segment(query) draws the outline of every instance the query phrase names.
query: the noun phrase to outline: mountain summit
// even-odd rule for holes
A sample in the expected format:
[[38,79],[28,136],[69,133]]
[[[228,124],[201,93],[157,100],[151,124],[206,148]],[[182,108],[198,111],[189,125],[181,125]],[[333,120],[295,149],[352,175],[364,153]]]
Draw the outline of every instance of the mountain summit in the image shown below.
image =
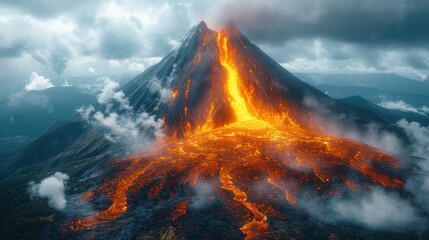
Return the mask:
[[[123,88],[135,110],[149,113],[163,118],[165,122],[167,135],[184,136],[209,123],[214,127],[223,126],[237,120],[237,113],[234,113],[233,105],[237,103],[234,97],[239,96],[243,97],[244,104],[253,115],[262,118],[270,118],[274,115],[287,112],[295,119],[299,119],[300,124],[308,124],[309,119],[308,112],[313,111],[309,105],[304,103],[306,98],[323,103],[324,107],[344,114],[353,121],[362,123],[377,122],[384,124],[381,120],[367,112],[362,113],[330,98],[318,90],[297,78],[268,56],[244,36],[232,21],[218,32],[210,30],[205,23],[201,22],[188,33],[181,46],[169,54],[158,63],[137,77]],[[237,75],[237,81],[233,89],[229,89],[227,80],[230,73],[221,59],[223,55],[230,63]]]

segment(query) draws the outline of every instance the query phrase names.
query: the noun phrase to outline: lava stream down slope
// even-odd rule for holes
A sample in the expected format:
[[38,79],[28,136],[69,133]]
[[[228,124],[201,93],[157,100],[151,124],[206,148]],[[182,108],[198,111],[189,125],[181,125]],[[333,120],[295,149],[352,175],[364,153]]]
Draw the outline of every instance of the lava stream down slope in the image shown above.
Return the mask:
[[[224,97],[219,101],[208,101],[204,110],[205,115],[204,120],[192,121],[175,121],[173,125],[166,123],[166,128],[171,133],[156,141],[152,148],[134,156],[127,157],[112,161],[116,169],[116,174],[99,187],[85,194],[86,200],[90,202],[93,197],[104,193],[110,201],[110,206],[92,215],[72,220],[67,226],[68,231],[77,232],[89,231],[120,219],[135,206],[130,206],[130,201],[143,205],[147,202],[155,200],[159,203],[168,201],[175,202],[175,207],[170,210],[169,221],[191,231],[192,225],[179,225],[195,202],[192,193],[200,182],[210,182],[210,190],[203,205],[209,205],[214,202],[221,204],[226,212],[217,214],[226,214],[234,220],[243,237],[248,239],[263,238],[271,233],[270,218],[286,218],[288,214],[281,210],[283,205],[296,206],[301,198],[316,196],[326,198],[333,195],[340,196],[352,196],[362,191],[371,190],[374,186],[393,189],[402,188],[404,184],[400,176],[394,174],[394,169],[399,168],[399,162],[392,156],[371,146],[356,141],[338,137],[330,136],[308,111],[298,115],[299,108],[276,94],[276,85],[260,79],[263,86],[253,83],[247,82],[244,76],[262,71],[257,66],[244,72],[241,62],[247,60],[238,53],[238,48],[248,48],[235,38],[234,28],[224,28],[220,32],[207,34],[204,44],[213,44],[216,59],[221,66],[216,75],[222,77],[220,84]],[[189,97],[189,79],[184,91],[174,90],[169,105],[170,109],[179,100],[178,96]],[[260,96],[266,96],[260,92],[262,88],[272,91],[271,97],[276,99],[276,104],[270,104]],[[178,122],[182,125],[183,134],[178,134],[174,125]],[[220,111],[222,101],[226,103],[228,111]],[[192,110],[185,106],[182,111],[185,116]],[[199,62],[198,53],[193,61]],[[185,190],[192,194],[182,194]]]

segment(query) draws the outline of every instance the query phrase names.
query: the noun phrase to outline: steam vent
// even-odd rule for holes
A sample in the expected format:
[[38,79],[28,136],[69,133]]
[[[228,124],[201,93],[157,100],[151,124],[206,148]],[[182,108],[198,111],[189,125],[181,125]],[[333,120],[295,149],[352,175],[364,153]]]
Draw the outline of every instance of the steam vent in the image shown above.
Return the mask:
[[[402,177],[398,174],[399,162],[395,157],[368,145],[355,141],[330,135],[309,101],[325,102],[330,108],[347,116],[350,121],[365,122],[368,117],[348,108],[295,77],[248,40],[232,22],[217,32],[210,30],[203,21],[190,31],[180,47],[170,53],[161,61],[124,86],[124,91],[135,111],[147,112],[163,119],[165,136],[157,139],[153,145],[136,155],[114,160],[105,165],[99,176],[103,181],[97,186],[89,187],[80,194],[79,201],[87,201],[95,210],[89,215],[72,217],[64,221],[55,237],[67,239],[75,238],[92,239],[119,238],[123,236],[145,239],[145,235],[155,235],[162,239],[288,239],[294,231],[316,231],[313,235],[328,238],[333,230],[316,222],[300,208],[301,204],[307,203],[316,198],[323,202],[333,198],[352,199],[355,195],[377,188],[398,192],[405,185]],[[149,89],[154,78],[164,88],[171,90],[167,97]]]

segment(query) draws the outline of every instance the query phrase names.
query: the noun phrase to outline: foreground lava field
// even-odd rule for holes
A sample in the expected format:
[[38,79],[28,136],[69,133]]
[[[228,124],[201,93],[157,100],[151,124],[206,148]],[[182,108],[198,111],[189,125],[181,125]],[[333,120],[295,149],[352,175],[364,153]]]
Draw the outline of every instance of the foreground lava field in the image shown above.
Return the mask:
[[[254,93],[259,91],[254,86],[250,88],[242,78],[242,70],[238,66],[235,55],[237,47],[230,39],[231,34],[227,28],[215,35],[218,58],[224,72],[223,88],[226,99],[232,110],[221,116],[226,119],[222,125],[217,124],[219,116],[214,114],[215,103],[208,104],[205,112],[206,120],[191,128],[188,122],[183,123],[183,136],[178,136],[175,132],[157,140],[152,148],[137,155],[115,160],[109,167],[116,169],[114,176],[99,187],[82,194],[82,200],[89,201],[104,193],[110,201],[109,207],[92,215],[75,219],[63,226],[63,232],[84,232],[99,228],[120,218],[130,209],[129,202],[131,198],[141,204],[155,200],[159,203],[175,200],[175,206],[169,210],[166,218],[180,227],[192,231],[193,226],[180,224],[186,215],[189,209],[202,208],[216,201],[222,204],[228,215],[232,216],[243,236],[248,239],[263,238],[270,235],[270,218],[287,219],[287,213],[281,211],[283,205],[295,206],[301,198],[340,196],[350,197],[363,191],[370,190],[375,186],[394,189],[403,187],[403,180],[391,170],[399,167],[399,162],[387,153],[356,141],[330,136],[309,112],[305,123],[296,118],[295,109],[288,107],[288,103],[284,102],[274,111],[264,106]],[[196,189],[201,182],[209,184],[203,197],[194,198],[180,193],[184,189],[199,197]],[[174,104],[179,93],[174,90],[170,105]],[[188,88],[180,95],[189,96],[189,79]],[[186,106],[183,110],[186,116],[188,110]],[[220,219],[224,213],[217,213]]]

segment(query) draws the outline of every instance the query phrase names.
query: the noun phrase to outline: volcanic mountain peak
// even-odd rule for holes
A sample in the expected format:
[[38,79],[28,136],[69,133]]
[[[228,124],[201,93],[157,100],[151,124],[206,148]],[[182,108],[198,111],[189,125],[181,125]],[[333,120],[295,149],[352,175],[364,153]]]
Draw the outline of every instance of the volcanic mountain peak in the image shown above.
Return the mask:
[[229,38],[232,38],[234,36],[241,36],[242,34],[236,23],[233,21],[229,21],[221,28],[219,32],[212,30],[207,26],[206,22],[202,20],[189,31],[186,36],[185,39],[189,36],[197,35],[198,37],[202,39],[206,34],[210,35],[214,34],[223,33],[229,35]]
[[[374,186],[391,189],[402,188],[404,183],[395,170],[400,164],[395,158],[377,149],[355,141],[328,135],[304,100],[306,96],[332,103],[341,110],[341,105],[293,76],[249,41],[235,26],[230,24],[219,32],[211,31],[201,22],[186,38],[183,44],[154,66],[125,86],[125,92],[134,108],[155,114],[164,119],[167,136],[159,140],[155,146],[137,155],[124,158],[109,163],[107,168],[117,173],[99,187],[82,194],[83,199],[98,203],[100,194],[108,197],[110,204],[94,215],[75,219],[67,227],[77,233],[95,229],[121,219],[132,218],[139,208],[152,210],[154,214],[144,214],[142,222],[178,226],[191,238],[195,237],[195,230],[200,232],[199,238],[208,235],[201,228],[212,220],[227,222],[232,229],[229,238],[261,239],[272,232],[272,221],[284,218],[286,209],[296,206],[299,199],[315,196],[352,196],[358,192],[371,190]],[[199,194],[196,189],[199,182],[210,182],[211,189],[204,203],[212,209],[204,216],[208,221],[200,224],[200,208],[191,208],[196,204],[195,195]],[[169,98],[163,97],[161,89],[171,90]],[[217,225],[216,232],[226,231]]]
[[[353,108],[333,99],[294,76],[247,39],[234,23],[230,23],[218,32],[210,30],[205,23],[201,22],[189,31],[180,47],[172,51],[158,63],[136,77],[122,88],[135,112],[145,112],[164,120],[166,135],[182,137],[206,129],[216,128],[236,122],[237,118],[226,83],[228,70],[221,64],[220,57],[223,51],[218,41],[218,36],[226,36],[229,58],[238,75],[237,89],[240,93],[235,95],[241,97],[245,103],[247,110],[260,120],[277,119],[276,123],[294,122],[298,124],[313,126],[311,113],[318,112],[329,115],[336,114],[341,115],[339,124],[348,125],[354,122],[359,126],[372,122],[380,125],[384,129],[401,136],[406,135],[401,131],[387,124],[375,115],[357,108]],[[96,155],[91,148],[87,148],[83,146],[103,146],[96,148],[98,153],[111,148],[121,148],[105,140],[103,132],[93,128],[87,129],[86,123],[77,118],[57,126],[15,156],[13,162],[22,164],[30,162],[37,162],[43,159],[70,159],[70,155],[78,159]],[[57,138],[52,137],[71,130],[70,126],[80,129],[66,145],[52,149],[48,146],[57,146]],[[321,105],[306,104],[315,100]],[[293,121],[289,120],[283,116],[286,112]],[[77,142],[78,137],[86,140]],[[42,157],[41,152],[45,153]]]
[[180,49],[186,47],[187,47],[190,45],[198,45],[201,43],[192,43],[192,40],[197,41],[200,39],[204,39],[205,36],[213,33],[208,27],[206,23],[203,21],[202,21],[197,25],[196,25],[188,32],[184,38],[180,47],[178,48]]
[[211,31],[208,27],[205,21],[199,21],[201,22],[197,25],[196,26],[197,29],[203,32],[210,31]]
[[[167,135],[183,136],[209,125],[216,127],[223,126],[237,120],[237,109],[246,109],[254,116],[261,118],[271,118],[275,115],[282,114],[287,111],[298,119],[303,119],[307,111],[302,101],[306,94],[313,96],[321,96],[327,99],[322,93],[297,79],[264,53],[247,39],[233,22],[229,23],[218,32],[210,30],[205,23],[201,22],[188,33],[180,47],[172,52],[159,63],[135,79],[124,88],[135,109],[153,113],[163,118],[166,124]],[[155,89],[168,89],[172,94],[166,98]],[[231,74],[236,75],[232,78],[235,83],[228,85]],[[150,93],[142,96],[142,92]],[[158,101],[163,99],[167,101]]]

